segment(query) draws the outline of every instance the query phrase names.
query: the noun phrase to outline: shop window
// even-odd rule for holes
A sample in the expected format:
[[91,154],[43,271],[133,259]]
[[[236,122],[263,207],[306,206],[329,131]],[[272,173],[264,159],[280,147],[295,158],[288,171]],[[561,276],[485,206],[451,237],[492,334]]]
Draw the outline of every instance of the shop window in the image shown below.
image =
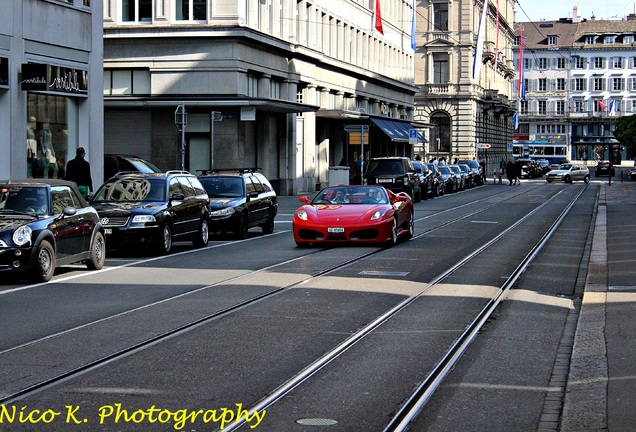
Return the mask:
[[104,71],[104,95],[148,95],[151,93],[150,84],[150,72],[147,70],[132,70],[124,69],[122,70],[113,69]]
[[78,146],[78,107],[75,99],[58,96],[27,93],[26,155],[27,159],[27,178],[63,178],[67,161],[75,156],[75,150]]

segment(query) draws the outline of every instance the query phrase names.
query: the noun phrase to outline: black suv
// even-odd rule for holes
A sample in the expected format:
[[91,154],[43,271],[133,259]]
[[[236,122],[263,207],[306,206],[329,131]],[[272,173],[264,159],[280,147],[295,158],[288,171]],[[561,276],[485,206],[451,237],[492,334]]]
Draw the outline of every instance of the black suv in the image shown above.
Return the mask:
[[120,173],[111,178],[99,188],[90,202],[98,213],[106,233],[108,247],[116,247],[131,244],[149,245],[153,249],[162,254],[167,254],[172,250],[173,241],[191,240],[196,248],[208,245],[209,224],[208,195],[198,179],[187,171],[169,171],[165,173]]
[[539,167],[535,161],[531,159],[522,159],[520,158],[515,160],[516,164],[521,167],[521,177],[534,178],[540,177],[543,175],[543,171],[541,167]]
[[409,158],[405,157],[385,157],[371,159],[368,165],[365,175],[368,184],[373,185],[377,184],[383,186],[393,192],[405,192],[412,197],[415,202],[421,201],[422,193],[419,177]]
[[236,238],[243,239],[247,237],[249,228],[259,226],[266,235],[274,232],[274,220],[277,214],[278,205],[277,196],[270,183],[263,174],[256,172],[256,169],[249,169],[221,170],[202,175],[198,178],[209,196],[210,226],[212,232],[233,232]]
[[430,196],[432,198],[437,195],[437,186],[435,182],[436,180],[433,172],[429,168],[427,164],[421,161],[414,160],[412,163],[414,167],[420,178],[420,185],[422,198],[425,200]]

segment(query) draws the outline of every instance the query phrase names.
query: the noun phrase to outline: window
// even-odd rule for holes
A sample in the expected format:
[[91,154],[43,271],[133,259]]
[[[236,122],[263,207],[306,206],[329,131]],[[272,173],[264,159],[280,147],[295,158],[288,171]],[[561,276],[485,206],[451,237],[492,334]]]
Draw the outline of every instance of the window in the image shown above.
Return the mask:
[[609,36],[605,36],[604,39],[604,44],[614,44],[616,39],[616,36],[611,35]]
[[526,70],[530,69],[531,65],[530,59],[529,58],[525,58],[523,59],[524,65],[524,69]]
[[551,36],[548,36],[548,45],[552,45],[553,46],[557,44],[557,36],[553,35],[549,35]]
[[538,58],[537,61],[537,68],[541,70],[549,69],[548,68],[548,59],[546,58]]
[[547,79],[545,78],[541,78],[539,79],[538,80],[538,91],[545,92],[547,91]]
[[572,90],[575,91],[585,91],[586,86],[585,85],[585,79],[583,78],[574,78],[572,81]]
[[623,37],[623,43],[626,44],[632,44],[634,41],[634,36],[632,35],[627,35]]
[[120,70],[114,69],[108,70],[104,70],[104,89],[103,94],[107,96],[134,95],[147,95],[151,94],[150,77],[150,72],[147,70],[130,70],[126,69]]
[[557,91],[565,91],[566,89],[566,79],[564,78],[559,78],[555,80],[556,86],[555,86]]
[[566,104],[565,100],[557,100],[555,104],[556,110],[556,114],[560,115],[564,115],[565,113],[565,108]]
[[122,0],[122,22],[150,22],[152,19],[152,0]]
[[623,68],[623,58],[621,57],[616,57],[612,58],[612,67],[616,69],[620,69]]
[[520,36],[515,36],[513,43],[514,46],[519,46],[520,44],[521,39]]
[[601,101],[603,100],[594,100],[593,103],[593,110],[596,112],[603,112],[605,107],[605,104]]
[[603,63],[604,65],[603,58],[601,57],[594,57],[593,60],[593,64],[595,69],[599,69],[603,68]]
[[438,84],[444,84],[449,82],[448,58],[448,54],[444,53],[433,53],[433,83]]
[[574,67],[577,69],[585,69],[585,58],[576,56],[578,57],[574,57]]
[[585,39],[585,44],[591,45],[595,43],[596,36],[586,36]]
[[602,78],[593,78],[593,91],[603,91],[604,89],[604,79]]
[[252,97],[258,97],[258,77],[252,74],[248,74],[247,77],[247,96]]
[[586,111],[585,106],[585,101],[580,99],[575,99],[573,102],[573,107],[572,105],[573,112],[581,113]]
[[547,114],[547,101],[545,100],[539,100],[538,103],[538,114],[543,115]]
[[448,31],[448,3],[449,2],[445,1],[441,3],[433,3],[434,25],[434,30],[443,31]]
[[270,82],[270,98],[276,99],[280,99],[280,97],[281,81],[277,79],[271,79]]
[[526,100],[521,100],[520,103],[520,114],[528,114],[528,101]]
[[614,78],[610,78],[612,87],[611,88],[612,91],[620,91],[624,90],[624,78],[620,77],[612,77]]
[[175,8],[176,6],[175,16],[176,20],[197,20],[202,21],[207,19],[207,0],[175,0]]
[[560,69],[566,69],[566,58],[562,57],[558,57],[560,58],[557,58],[557,68]]

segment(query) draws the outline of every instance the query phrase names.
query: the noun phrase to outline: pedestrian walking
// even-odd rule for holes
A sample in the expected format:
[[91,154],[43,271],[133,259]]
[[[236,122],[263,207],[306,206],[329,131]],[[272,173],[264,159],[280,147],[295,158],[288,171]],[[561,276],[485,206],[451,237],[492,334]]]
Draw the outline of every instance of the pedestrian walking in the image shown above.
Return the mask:
[[512,161],[508,161],[505,168],[507,178],[509,181],[509,185],[513,185],[513,180],[514,182],[516,170],[515,165]]
[[76,183],[81,194],[86,200],[90,196],[93,190],[92,179],[90,171],[90,163],[84,159],[86,154],[84,147],[78,147],[76,151],[76,157],[68,162],[66,168],[65,179]]

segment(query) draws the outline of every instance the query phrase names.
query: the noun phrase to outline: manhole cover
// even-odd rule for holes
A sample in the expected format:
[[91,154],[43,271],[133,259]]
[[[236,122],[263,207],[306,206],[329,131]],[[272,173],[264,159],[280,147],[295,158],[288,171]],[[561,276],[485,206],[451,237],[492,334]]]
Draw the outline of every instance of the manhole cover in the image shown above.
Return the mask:
[[296,421],[298,424],[310,426],[330,426],[335,425],[338,423],[336,420],[323,418],[307,418],[303,419],[299,419]]

